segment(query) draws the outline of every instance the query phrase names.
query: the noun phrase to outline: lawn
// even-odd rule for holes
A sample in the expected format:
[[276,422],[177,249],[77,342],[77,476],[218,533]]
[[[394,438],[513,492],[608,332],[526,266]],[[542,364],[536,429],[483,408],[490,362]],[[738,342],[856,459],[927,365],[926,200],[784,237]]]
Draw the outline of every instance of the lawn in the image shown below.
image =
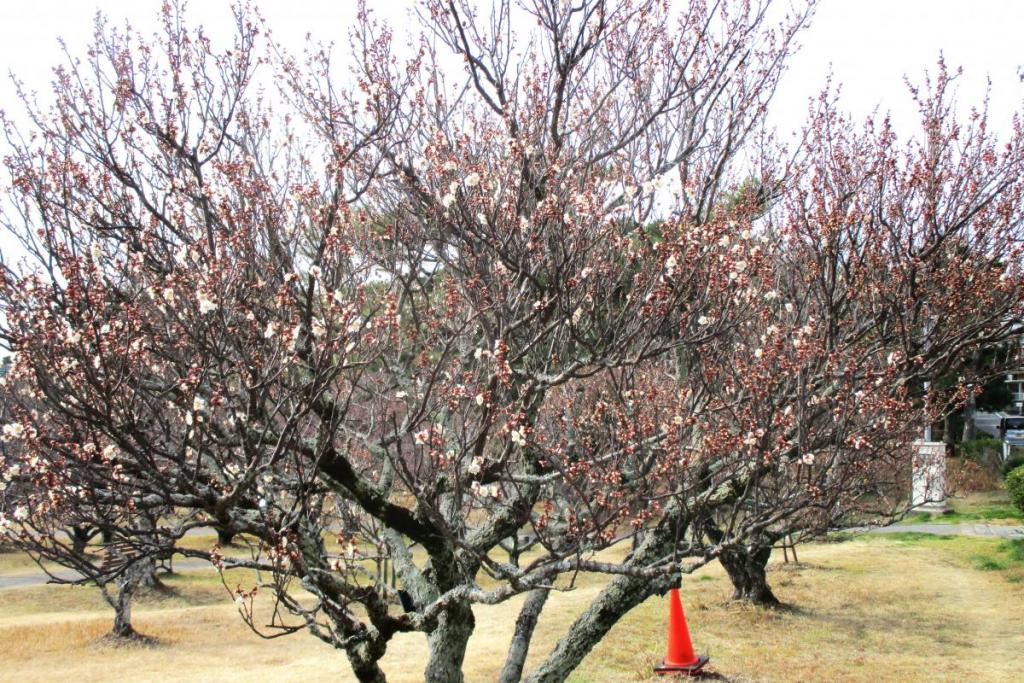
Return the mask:
[[968,494],[962,497],[954,497],[947,500],[948,509],[944,514],[936,515],[925,513],[917,513],[908,516],[902,523],[930,523],[1012,525],[1017,526],[1024,525],[1024,515],[1013,506],[1005,489],[994,491]]
[[[872,536],[802,548],[800,566],[772,563],[770,578],[778,596],[791,607],[775,612],[728,603],[730,587],[719,567],[707,567],[684,581],[683,597],[695,646],[712,657],[709,667],[723,681],[1018,681],[1020,652],[1024,651],[1024,544],[991,539],[903,534],[893,537]],[[351,680],[344,656],[304,633],[271,641],[260,640],[241,624],[215,573],[196,570],[168,578],[169,592],[146,595],[135,612],[138,630],[157,638],[159,645],[116,648],[96,642],[109,626],[109,614],[91,589],[54,586],[0,590],[5,609],[0,621],[0,679],[26,681],[78,680],[245,681]],[[650,669],[663,654],[667,600],[656,596],[629,614],[573,675],[574,682],[654,680]],[[468,681],[492,681],[498,673],[519,602],[477,609],[477,627],[467,659]],[[576,590],[553,596],[541,621],[531,659],[542,657],[557,636],[600,589],[600,577],[587,577]],[[384,663],[392,681],[419,681],[427,649],[421,635],[402,635],[393,641]]]

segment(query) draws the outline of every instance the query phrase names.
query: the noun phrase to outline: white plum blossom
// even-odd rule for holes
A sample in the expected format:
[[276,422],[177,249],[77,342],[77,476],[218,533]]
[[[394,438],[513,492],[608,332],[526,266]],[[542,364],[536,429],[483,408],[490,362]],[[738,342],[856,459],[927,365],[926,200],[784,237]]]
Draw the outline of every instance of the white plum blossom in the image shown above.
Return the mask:
[[407,397],[408,393],[405,391],[397,391],[395,394],[395,398],[399,399],[403,399]]
[[24,434],[25,430],[24,426],[18,422],[13,422],[4,425],[2,429],[2,436],[0,440],[8,442],[22,438]]
[[794,307],[792,303],[788,302],[785,305],[785,309],[787,313],[791,313],[794,311]]
[[173,289],[169,287],[162,289],[161,295],[165,302],[170,303],[174,303],[175,299],[175,294]]
[[443,168],[446,171],[451,172],[456,170],[458,166],[455,161],[449,160],[444,163]]
[[500,490],[497,484],[481,485],[478,480],[474,480],[471,486],[472,491],[477,497],[486,498],[498,498]]
[[218,309],[218,304],[210,296],[207,292],[200,290],[197,294],[197,298],[199,305],[199,309],[200,313],[205,315]]
[[311,326],[311,332],[313,336],[319,338],[325,336],[327,332],[327,328],[326,325],[322,319],[317,318],[312,321]]
[[483,406],[485,402],[485,398],[483,393],[478,393],[475,398],[475,401],[477,405],[482,407]]
[[698,318],[697,322],[699,325],[704,326],[710,324],[710,319],[706,316],[702,315]]
[[670,274],[674,273],[677,265],[677,261],[674,254],[668,257],[665,262],[664,266],[666,272]]
[[414,434],[414,442],[418,445],[424,445],[428,442],[430,435],[430,430],[424,429]]
[[29,517],[29,510],[27,506],[22,505],[15,508],[13,512],[13,518],[17,521],[26,521]]
[[109,461],[115,459],[119,453],[119,449],[114,444],[110,444],[103,448],[102,454],[105,459]]
[[479,474],[482,468],[483,460],[480,456],[475,456],[467,467],[466,470],[468,474],[474,475]]
[[572,315],[572,321],[573,325],[578,325],[582,317],[583,313],[583,309],[578,307],[574,311]]
[[207,406],[207,402],[203,397],[199,396],[195,396],[193,400],[192,409],[195,411],[200,411],[205,410]]
[[475,172],[473,172],[466,177],[464,182],[467,187],[475,187],[480,184],[481,178],[479,174]]
[[277,332],[277,324],[271,320],[267,325],[263,333],[264,338],[269,339],[273,338]]
[[519,447],[523,449],[526,445],[526,437],[524,432],[521,427],[514,430],[510,433],[510,437],[513,443]]
[[455,201],[455,196],[451,193],[446,193],[441,200],[442,205],[446,208],[450,208]]
[[801,462],[805,465],[813,465],[815,461],[815,457],[814,453],[805,453],[801,458]]

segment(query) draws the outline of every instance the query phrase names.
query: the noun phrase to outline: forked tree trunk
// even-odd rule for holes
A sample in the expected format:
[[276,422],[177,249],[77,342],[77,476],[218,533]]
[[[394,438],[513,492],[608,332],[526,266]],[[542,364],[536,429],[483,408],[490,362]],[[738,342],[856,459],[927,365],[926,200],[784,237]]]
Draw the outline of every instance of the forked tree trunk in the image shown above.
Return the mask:
[[514,632],[505,663],[499,678],[500,683],[517,683],[521,680],[526,657],[528,653],[531,640],[541,612],[551,591],[545,588],[533,590],[528,594],[517,619]]
[[726,570],[734,588],[733,600],[744,601],[767,607],[774,607],[780,604],[767,582],[766,567],[772,551],[771,545],[750,550],[739,548],[730,549],[722,554],[719,559]]
[[[677,578],[666,575],[650,578],[621,575],[612,580],[608,584],[569,628],[543,662],[530,672],[524,680],[530,683],[561,683],[575,670],[586,656],[625,614],[651,596],[664,593],[675,584]],[[687,528],[689,519],[676,519],[679,510],[673,502],[666,510],[666,518],[662,525],[649,531],[634,550],[628,564],[639,568],[663,559],[678,541],[677,528]],[[670,524],[669,520],[675,520],[677,524]]]
[[128,567],[115,581],[117,592],[114,597],[110,597],[105,588],[102,593],[115,612],[114,621],[110,636],[116,639],[132,639],[138,636],[132,625],[132,606],[135,595],[145,572],[145,567],[139,566],[143,563],[135,563]]
[[131,620],[132,603],[137,584],[134,585],[119,585],[115,605],[115,616],[111,636],[122,639],[130,639],[138,636],[132,625]]
[[439,618],[437,627],[428,634],[429,656],[424,678],[427,683],[460,683],[464,680],[462,670],[468,641],[475,627],[475,620],[469,601],[462,601],[454,604],[443,612]]
[[654,594],[666,591],[672,582],[668,577],[651,579],[626,576],[619,576],[612,580],[587,609],[572,625],[545,660],[524,679],[529,683],[561,683],[574,671],[595,645],[601,641],[622,616]]

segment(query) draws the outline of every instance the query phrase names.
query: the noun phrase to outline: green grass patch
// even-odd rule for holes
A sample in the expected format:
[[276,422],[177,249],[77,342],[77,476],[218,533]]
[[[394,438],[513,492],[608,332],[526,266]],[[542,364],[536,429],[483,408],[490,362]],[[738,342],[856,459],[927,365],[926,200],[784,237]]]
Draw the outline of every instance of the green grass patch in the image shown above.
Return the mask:
[[865,534],[859,537],[862,540],[869,540],[873,541],[884,540],[894,541],[906,544],[916,544],[953,541],[957,539],[956,535],[944,534],[936,534],[920,532],[909,531],[905,532],[899,532],[872,534]]
[[927,513],[916,513],[909,515],[899,523],[903,524],[935,523],[944,524],[955,524],[972,522],[1009,521],[1024,522],[1024,518],[1018,510],[1010,505],[988,505],[974,509],[958,510],[948,510],[942,514],[934,515]]
[[1006,553],[1014,564],[1024,565],[1024,539],[1010,539],[1001,543],[999,547],[999,551]]
[[983,548],[984,552],[971,555],[970,560],[972,568],[981,571],[991,571],[1006,572],[1005,578],[1012,583],[1019,583],[1024,580],[1024,575],[1021,571],[1024,567],[1024,539],[1009,539],[1001,542],[997,545],[989,545]]
[[1009,568],[1009,563],[1000,559],[988,556],[972,556],[972,566],[976,569],[983,571],[1002,571]]

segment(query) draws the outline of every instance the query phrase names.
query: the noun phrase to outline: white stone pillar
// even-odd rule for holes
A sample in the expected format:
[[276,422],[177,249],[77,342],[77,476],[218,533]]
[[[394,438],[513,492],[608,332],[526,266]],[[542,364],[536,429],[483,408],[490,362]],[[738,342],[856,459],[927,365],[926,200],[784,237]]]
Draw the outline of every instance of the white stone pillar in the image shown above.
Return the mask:
[[918,511],[933,513],[941,513],[947,510],[945,490],[946,444],[942,442],[926,441],[917,441],[913,443],[914,449],[912,472],[912,495],[911,502],[912,508]]

